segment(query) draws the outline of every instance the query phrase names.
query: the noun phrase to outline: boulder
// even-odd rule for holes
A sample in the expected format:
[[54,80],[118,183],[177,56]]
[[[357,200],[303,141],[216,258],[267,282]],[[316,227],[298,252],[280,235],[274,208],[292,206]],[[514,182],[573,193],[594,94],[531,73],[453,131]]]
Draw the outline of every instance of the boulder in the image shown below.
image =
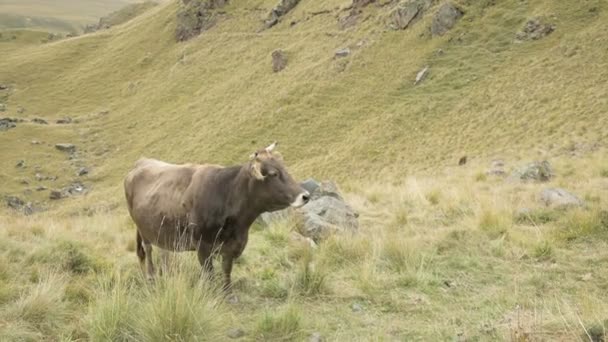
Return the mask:
[[0,131],[5,131],[9,129],[17,127],[16,126],[16,121],[15,119],[7,118],[4,118],[0,119]]
[[395,9],[389,14],[389,25],[392,29],[399,30],[407,29],[421,19],[426,11],[432,6],[434,0],[410,0],[399,3]]
[[72,123],[72,118],[68,117],[63,118],[59,119],[56,122],[56,124],[68,124]]
[[77,172],[77,175],[80,176],[87,175],[89,173],[89,169],[85,167],[81,167]]
[[312,194],[314,192],[322,185],[312,178],[310,178],[300,183],[300,186]]
[[522,30],[515,35],[518,40],[537,40],[542,38],[552,33],[555,29],[555,25],[549,23],[545,23],[542,18],[536,17],[528,20],[525,24]]
[[290,11],[298,4],[300,0],[280,0],[277,4],[270,12],[267,17],[265,21],[265,28],[271,28],[279,22],[280,18],[284,16]]
[[553,172],[550,163],[547,161],[540,162],[534,162],[527,165],[513,172],[511,178],[515,180],[544,182],[549,181],[553,176]]
[[182,3],[177,13],[176,27],[175,36],[177,41],[185,41],[197,36],[202,32],[214,26],[217,20],[216,10],[226,5],[229,0],[182,0]]
[[59,143],[55,145],[56,149],[57,149],[64,152],[73,152],[77,149],[76,148],[74,144],[66,143]]
[[434,36],[439,36],[443,35],[453,27],[456,23],[464,14],[460,9],[453,4],[449,2],[442,5],[434,16],[431,26],[431,34]]
[[546,206],[556,208],[579,207],[585,206],[583,201],[575,195],[561,188],[547,188],[542,191],[540,195],[540,199]]
[[274,51],[273,51],[271,57],[272,55],[272,66],[273,72],[278,72],[284,69],[287,65],[287,57],[283,50],[278,49]]

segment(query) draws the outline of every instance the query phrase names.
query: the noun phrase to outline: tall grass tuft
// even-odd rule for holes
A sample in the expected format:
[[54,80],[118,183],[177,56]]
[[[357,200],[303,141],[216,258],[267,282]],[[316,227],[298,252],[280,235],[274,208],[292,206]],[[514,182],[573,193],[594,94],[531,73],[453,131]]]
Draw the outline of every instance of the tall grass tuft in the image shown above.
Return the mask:
[[299,310],[293,303],[280,311],[266,311],[258,322],[256,329],[257,333],[262,340],[275,340],[288,341],[295,340],[302,335],[302,318]]

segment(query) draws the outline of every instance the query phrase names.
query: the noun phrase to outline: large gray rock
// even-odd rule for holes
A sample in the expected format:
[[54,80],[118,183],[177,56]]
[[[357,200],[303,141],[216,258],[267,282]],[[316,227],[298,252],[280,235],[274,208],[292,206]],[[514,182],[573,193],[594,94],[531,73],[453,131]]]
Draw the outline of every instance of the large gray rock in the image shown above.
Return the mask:
[[303,236],[309,237],[316,241],[321,240],[337,232],[356,232],[358,229],[358,214],[352,207],[345,202],[333,197],[324,196],[316,200],[311,201],[300,210],[303,217],[303,222],[299,225],[298,229]]
[[395,9],[390,13],[389,20],[389,26],[393,29],[398,30],[402,30],[410,27],[422,18],[426,11],[432,6],[434,0],[410,0],[399,3]]
[[16,121],[15,119],[7,118],[4,118],[0,119],[0,131],[5,131],[9,129],[17,127],[16,126]]
[[56,149],[57,149],[64,152],[73,152],[77,149],[76,148],[74,144],[66,143],[59,143],[55,145]]
[[534,162],[527,165],[517,170],[515,170],[511,176],[512,179],[516,180],[545,182],[550,180],[553,176],[553,172],[550,163],[547,161],[540,162]]
[[580,207],[584,205],[584,201],[583,201],[575,195],[561,188],[547,188],[542,191],[540,195],[540,199],[546,206],[556,208],[576,207]]
[[444,34],[452,28],[456,23],[464,14],[461,10],[451,3],[447,2],[442,5],[437,12],[433,18],[431,26],[431,34],[434,36],[440,36]]
[[268,15],[267,19],[265,20],[265,24],[266,28],[270,28],[275,25],[279,22],[280,18],[284,16],[290,11],[298,4],[300,0],[279,0],[276,6],[272,9]]

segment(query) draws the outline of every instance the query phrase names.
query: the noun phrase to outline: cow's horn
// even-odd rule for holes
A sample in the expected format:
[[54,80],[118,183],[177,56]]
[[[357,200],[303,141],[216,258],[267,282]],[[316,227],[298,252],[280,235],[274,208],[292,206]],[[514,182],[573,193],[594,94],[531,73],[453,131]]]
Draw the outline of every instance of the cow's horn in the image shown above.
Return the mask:
[[272,152],[274,150],[278,143],[276,140],[275,142],[274,142],[265,149],[268,152]]

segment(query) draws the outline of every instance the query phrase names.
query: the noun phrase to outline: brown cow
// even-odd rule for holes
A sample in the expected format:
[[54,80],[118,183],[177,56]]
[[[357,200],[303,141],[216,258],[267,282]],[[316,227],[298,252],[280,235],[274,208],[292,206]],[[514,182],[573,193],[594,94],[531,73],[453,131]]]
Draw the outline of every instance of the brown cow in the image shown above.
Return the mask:
[[252,154],[249,161],[243,165],[229,167],[207,164],[193,164],[175,165],[152,159],[139,159],[123,181],[129,212],[137,227],[137,253],[143,272],[152,280],[155,272],[151,257],[152,245],[168,251],[197,251],[200,264],[209,275],[213,275],[213,254],[221,254],[225,289],[230,291],[231,281],[230,276],[234,259],[239,257],[247,244],[249,227],[261,213],[283,209],[289,206],[300,207],[307,203],[310,195],[291,176],[273,151],[277,142]]

